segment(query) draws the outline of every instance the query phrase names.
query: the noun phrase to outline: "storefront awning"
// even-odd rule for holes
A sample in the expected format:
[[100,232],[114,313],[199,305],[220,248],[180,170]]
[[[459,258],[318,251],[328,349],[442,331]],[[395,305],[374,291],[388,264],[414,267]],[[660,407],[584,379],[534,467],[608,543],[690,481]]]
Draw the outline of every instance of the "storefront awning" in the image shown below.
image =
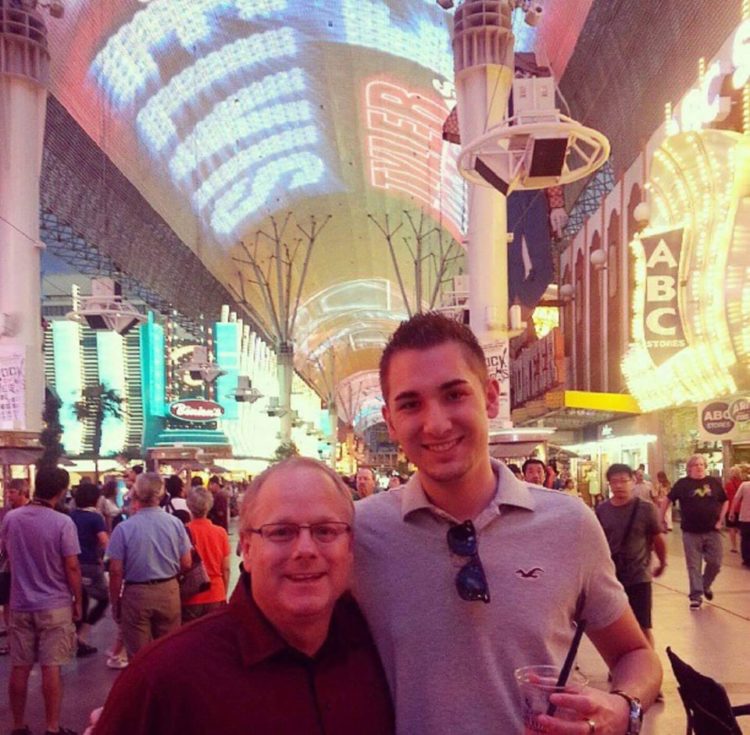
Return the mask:
[[42,448],[36,449],[9,447],[0,447],[0,465],[20,465],[27,466],[35,464],[43,452]]
[[629,394],[582,391],[558,390],[547,392],[543,398],[528,402],[522,406],[513,410],[512,417],[514,425],[525,426],[544,420],[545,425],[561,430],[575,430],[591,424],[606,422],[626,416],[639,415],[641,411],[636,400]]

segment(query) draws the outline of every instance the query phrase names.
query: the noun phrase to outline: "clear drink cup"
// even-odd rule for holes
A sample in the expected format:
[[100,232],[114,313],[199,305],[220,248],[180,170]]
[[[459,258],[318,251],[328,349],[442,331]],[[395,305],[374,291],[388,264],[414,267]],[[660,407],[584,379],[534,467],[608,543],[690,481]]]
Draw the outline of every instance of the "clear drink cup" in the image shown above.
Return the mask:
[[[544,731],[538,720],[539,716],[548,713],[550,702],[550,696],[555,693],[578,693],[585,687],[588,682],[587,678],[577,671],[572,671],[565,686],[557,686],[561,668],[553,665],[533,665],[515,669],[515,677],[521,694],[524,723],[524,735],[533,735]],[[562,719],[581,720],[579,713],[557,706],[554,712],[554,716]]]

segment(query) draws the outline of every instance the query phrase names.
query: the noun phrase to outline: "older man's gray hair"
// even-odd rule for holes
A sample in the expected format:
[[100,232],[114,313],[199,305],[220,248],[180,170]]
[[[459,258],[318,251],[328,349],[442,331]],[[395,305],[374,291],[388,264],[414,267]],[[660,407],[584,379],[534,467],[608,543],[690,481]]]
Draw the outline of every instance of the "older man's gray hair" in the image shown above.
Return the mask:
[[255,477],[246,491],[244,495],[240,512],[240,533],[246,533],[248,529],[252,527],[252,516],[258,495],[261,488],[270,477],[282,470],[299,467],[306,467],[317,471],[329,479],[341,495],[347,501],[349,521],[353,521],[354,513],[354,506],[351,492],[340,476],[332,469],[318,460],[302,456],[293,456],[271,466]]
[[136,500],[143,506],[154,506],[158,505],[164,493],[163,479],[158,473],[150,472],[138,474],[135,483],[133,493]]
[[186,501],[189,510],[195,518],[205,518],[211,509],[214,503],[213,494],[207,489],[202,486],[196,486],[189,489]]

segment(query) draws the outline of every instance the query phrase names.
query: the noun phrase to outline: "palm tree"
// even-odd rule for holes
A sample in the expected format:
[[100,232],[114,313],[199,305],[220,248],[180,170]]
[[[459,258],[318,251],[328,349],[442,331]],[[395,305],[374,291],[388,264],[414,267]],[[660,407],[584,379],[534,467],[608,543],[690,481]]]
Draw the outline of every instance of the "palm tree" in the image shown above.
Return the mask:
[[95,476],[94,481],[98,483],[99,476],[98,465],[101,446],[104,419],[110,417],[118,419],[122,418],[122,404],[125,400],[113,389],[107,389],[105,385],[101,384],[83,388],[81,400],[74,403],[74,411],[77,418],[81,421],[93,421],[93,431],[92,446],[94,458]]

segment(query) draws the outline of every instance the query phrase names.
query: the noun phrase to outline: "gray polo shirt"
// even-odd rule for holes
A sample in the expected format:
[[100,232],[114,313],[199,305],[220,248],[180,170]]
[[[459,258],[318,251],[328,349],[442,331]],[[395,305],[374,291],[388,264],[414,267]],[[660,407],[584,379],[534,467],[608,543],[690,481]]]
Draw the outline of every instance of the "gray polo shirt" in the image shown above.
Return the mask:
[[416,474],[405,486],[367,498],[356,505],[355,530],[355,594],[369,622],[382,659],[394,699],[398,733],[404,735],[513,734],[523,732],[521,705],[513,670],[528,664],[562,664],[574,633],[572,622],[579,599],[583,601],[582,616],[592,631],[615,622],[627,610],[627,598],[616,579],[606,540],[593,512],[578,499],[519,481],[503,464],[492,461],[499,483],[495,498],[473,522],[478,532],[478,549],[492,595],[490,604],[462,601],[455,588],[455,576],[467,560],[450,553],[445,536],[450,525],[467,519],[454,519],[428,502]]

